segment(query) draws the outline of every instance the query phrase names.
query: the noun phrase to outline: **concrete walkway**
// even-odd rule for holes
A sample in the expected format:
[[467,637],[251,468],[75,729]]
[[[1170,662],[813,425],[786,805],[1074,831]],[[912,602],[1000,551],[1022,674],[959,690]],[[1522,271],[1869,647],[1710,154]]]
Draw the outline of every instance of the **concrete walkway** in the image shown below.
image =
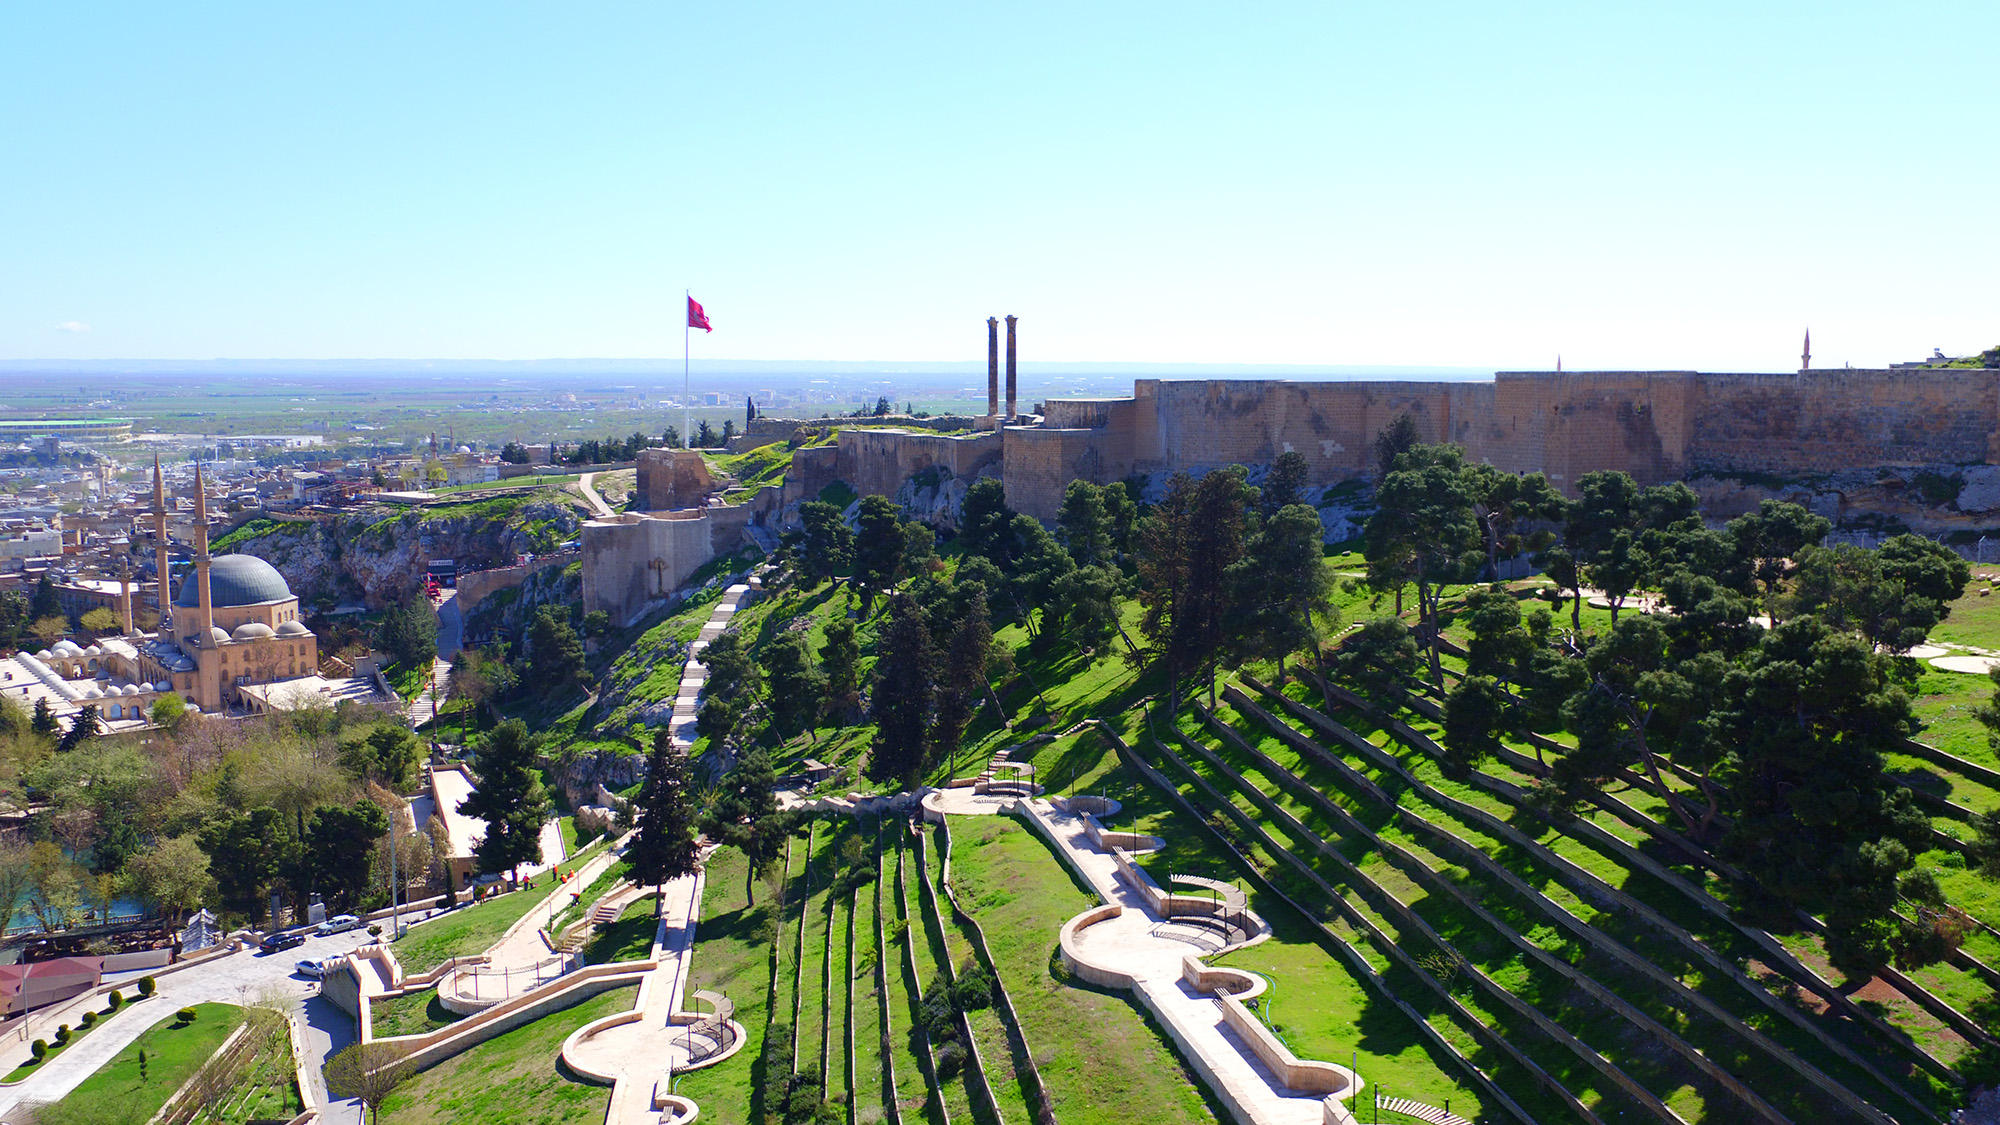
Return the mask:
[[[601,1032],[568,1048],[565,1055],[599,1073],[617,1075],[605,1125],[657,1125],[661,1118],[654,1106],[655,1089],[689,1061],[694,1044],[688,1026],[670,1022],[682,1007],[705,876],[704,872],[672,880],[662,886],[661,916],[652,952],[660,967],[649,974],[640,991],[637,1020]],[[705,1052],[717,1046],[705,1041],[700,1045]]]
[[1211,994],[1198,993],[1181,978],[1183,957],[1211,955],[1222,944],[1219,935],[1205,927],[1172,922],[1153,913],[1147,897],[1120,878],[1113,857],[1094,846],[1084,816],[1065,813],[1046,800],[1021,801],[1021,807],[1041,824],[1066,861],[1107,902],[1123,906],[1122,914],[1079,931],[1074,952],[1085,963],[1132,977],[1141,998],[1187,1052],[1196,1055],[1226,1103],[1240,1107],[1254,1125],[1322,1125],[1328,1118],[1323,1096],[1287,1089],[1238,1035],[1226,1026],[1221,1007]]
[[615,514],[599,493],[595,491],[593,484],[596,473],[584,473],[579,476],[577,483],[578,491],[591,509],[594,518],[612,518]]

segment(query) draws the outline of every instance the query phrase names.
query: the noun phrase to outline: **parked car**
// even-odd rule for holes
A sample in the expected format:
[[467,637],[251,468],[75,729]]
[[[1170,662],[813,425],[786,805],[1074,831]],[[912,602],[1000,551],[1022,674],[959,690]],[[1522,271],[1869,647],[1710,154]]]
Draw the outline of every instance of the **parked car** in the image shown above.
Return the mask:
[[326,936],[351,931],[361,928],[364,923],[360,918],[349,914],[342,914],[328,919],[319,925],[314,932],[319,936]]
[[304,959],[297,962],[295,969],[298,974],[309,979],[323,979],[325,975],[325,966],[322,961],[311,959]]
[[261,941],[260,948],[265,952],[275,952],[297,947],[303,945],[307,939],[307,935],[300,931],[284,931],[270,934]]

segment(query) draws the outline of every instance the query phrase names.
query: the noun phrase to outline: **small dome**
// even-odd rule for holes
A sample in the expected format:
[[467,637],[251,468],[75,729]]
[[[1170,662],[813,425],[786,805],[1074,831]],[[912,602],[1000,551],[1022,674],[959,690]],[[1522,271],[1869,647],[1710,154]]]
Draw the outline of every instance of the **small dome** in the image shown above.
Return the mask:
[[96,656],[103,654],[103,649],[98,645],[94,644],[84,650],[86,655]]
[[210,639],[213,645],[227,644],[230,639],[230,635],[219,627],[216,627],[209,630]]
[[91,699],[99,699],[104,697],[104,691],[93,684],[83,688],[79,694],[84,698]]
[[248,622],[237,627],[232,634],[234,640],[245,641],[271,638],[276,635],[270,627],[260,622]]
[[311,632],[303,622],[296,620],[290,620],[279,625],[276,630],[276,636],[289,637],[310,636]]
[[52,658],[52,650],[48,649],[43,649],[36,654],[37,659],[45,661]]
[[152,690],[156,692],[168,692],[172,689],[169,681],[161,681],[152,685]]
[[121,694],[128,696],[135,696],[141,694],[141,689],[138,685],[128,684],[121,689]]
[[72,641],[65,639],[56,643],[50,651],[57,657],[68,657],[82,655],[82,650]]

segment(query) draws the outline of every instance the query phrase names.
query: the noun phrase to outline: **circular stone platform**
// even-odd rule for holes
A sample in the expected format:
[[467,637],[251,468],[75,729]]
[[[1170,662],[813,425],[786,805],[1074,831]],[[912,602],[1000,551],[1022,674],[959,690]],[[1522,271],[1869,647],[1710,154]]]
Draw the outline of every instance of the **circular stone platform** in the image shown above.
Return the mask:
[[2000,658],[1972,656],[1944,656],[1928,660],[1931,666],[1943,671],[1984,675],[1996,666],[2000,666]]
[[1926,644],[1921,644],[1911,648],[1902,655],[1921,660],[1929,660],[1950,655],[1951,650],[1936,645]]

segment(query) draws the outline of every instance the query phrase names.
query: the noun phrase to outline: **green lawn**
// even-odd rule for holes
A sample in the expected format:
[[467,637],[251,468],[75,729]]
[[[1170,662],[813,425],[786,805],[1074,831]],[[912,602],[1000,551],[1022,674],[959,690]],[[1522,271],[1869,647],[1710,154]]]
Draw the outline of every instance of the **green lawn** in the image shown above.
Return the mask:
[[450,957],[482,953],[501,937],[510,926],[553,893],[545,878],[538,888],[505,893],[475,906],[462,907],[442,917],[410,927],[391,947],[406,973],[412,974],[427,971]]
[[1197,1086],[1130,995],[1063,984],[1050,973],[1059,928],[1066,920],[1099,903],[1095,895],[1085,891],[1040,836],[1016,819],[996,817],[953,817],[952,873],[961,905],[980,922],[1060,1120],[1071,1125],[1120,1125],[1126,1121],[1166,1125],[1215,1121]]
[[689,972],[688,991],[703,988],[722,993],[734,1003],[737,1021],[745,1028],[748,1041],[740,1052],[712,1067],[690,1072],[676,1082],[676,1090],[700,1103],[703,1120],[728,1125],[750,1125],[752,1081],[762,1050],[770,992],[772,926],[774,922],[771,885],[762,886],[754,905],[746,898],[744,856],[734,848],[722,848],[709,857],[701,915]]
[[[140,1125],[150,1119],[166,1101],[206,1060],[243,1019],[243,1009],[229,1004],[196,1004],[197,1019],[190,1025],[175,1027],[172,1018],[148,1030],[59,1102],[43,1111],[37,1119],[41,1125]],[[140,1052],[146,1055],[146,1077],[140,1077]]]
[[658,925],[655,915],[656,897],[647,896],[628,905],[616,921],[596,931],[584,948],[585,963],[594,964],[624,961],[642,961],[650,956]]
[[371,1017],[373,1033],[377,1038],[422,1034],[464,1018],[443,1007],[434,988],[390,998],[377,998],[371,1002]]
[[388,1125],[443,1125],[468,1122],[504,1122],[508,1125],[600,1125],[609,1101],[609,1088],[576,1082],[560,1071],[556,1058],[567,1035],[590,1021],[630,1009],[636,998],[636,986],[609,991],[500,1035],[411,1077],[389,1097],[380,1115]]
[[[78,1025],[72,1024],[72,1036],[67,1044],[57,1045],[52,1036],[46,1038],[50,1049],[46,1059],[39,1063],[31,1059],[5,1076],[1,1081],[9,1083],[22,1081],[33,1074],[39,1067],[55,1060],[65,1051],[79,1042],[91,1032],[103,1026],[116,1013],[107,1006],[97,1011],[98,1022],[88,1030]],[[129,1000],[125,1007],[131,1006]]]

